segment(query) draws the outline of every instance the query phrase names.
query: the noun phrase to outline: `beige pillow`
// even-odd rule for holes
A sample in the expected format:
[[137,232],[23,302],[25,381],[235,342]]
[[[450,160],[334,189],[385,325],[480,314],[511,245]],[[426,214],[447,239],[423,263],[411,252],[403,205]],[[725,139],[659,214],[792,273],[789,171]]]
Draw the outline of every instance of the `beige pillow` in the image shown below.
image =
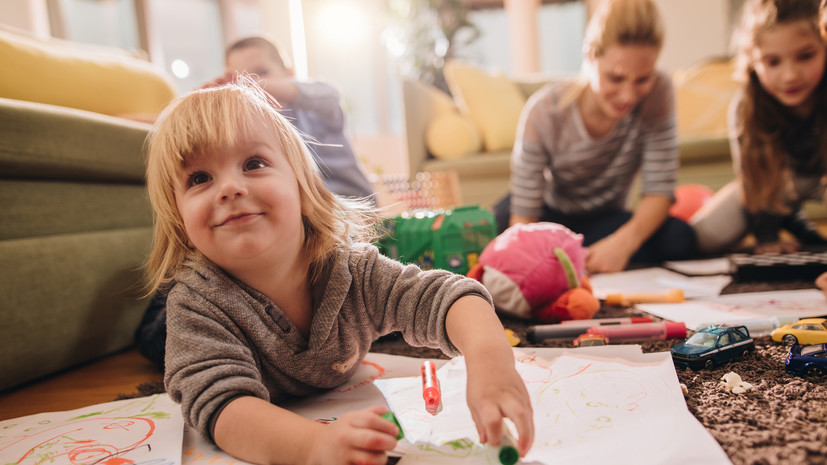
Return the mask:
[[476,67],[459,61],[450,61],[446,63],[444,71],[446,79],[460,110],[474,121],[480,130],[485,151],[511,150],[514,144],[519,117],[526,100],[518,86],[501,73],[487,73]]
[[118,51],[107,53],[100,48],[76,47],[61,41],[45,41],[0,28],[0,60],[3,70],[0,74],[0,97],[70,107],[110,115],[132,114],[153,116],[175,97],[175,91],[169,77],[153,64]]
[[430,153],[436,157],[446,159],[457,158],[480,151],[482,147],[482,141],[476,125],[473,120],[454,111],[443,113],[435,118],[428,124],[426,132],[426,143]]

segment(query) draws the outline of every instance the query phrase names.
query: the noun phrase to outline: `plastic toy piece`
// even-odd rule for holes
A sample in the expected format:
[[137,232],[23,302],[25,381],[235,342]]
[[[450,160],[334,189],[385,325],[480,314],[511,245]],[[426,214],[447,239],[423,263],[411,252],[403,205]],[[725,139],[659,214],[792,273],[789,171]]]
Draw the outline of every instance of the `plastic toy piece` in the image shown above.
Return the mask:
[[774,330],[771,334],[771,338],[777,342],[782,342],[789,346],[800,345],[818,344],[827,342],[827,319],[823,318],[806,318],[793,323],[782,326]]
[[674,365],[679,368],[687,368],[698,369],[703,368],[710,369],[740,357],[746,356],[754,351],[755,346],[747,328],[742,326],[713,326],[699,330],[684,342],[675,346],[670,349]]
[[682,303],[685,299],[684,292],[680,289],[673,289],[664,293],[643,293],[621,294],[622,293],[609,294],[606,296],[605,303],[611,306],[629,306],[638,303]]
[[598,346],[609,345],[609,338],[600,334],[582,334],[573,341],[573,347],[583,347]]
[[753,385],[747,382],[743,381],[741,377],[736,372],[730,372],[723,376],[721,381],[726,387],[730,391],[735,394],[741,394],[753,388]]
[[522,342],[520,338],[518,337],[514,331],[509,329],[505,329],[506,338],[508,339],[509,343],[512,347],[516,347],[517,346]]
[[802,346],[795,346],[791,347],[789,352],[785,359],[785,371],[790,374],[814,378],[823,378],[827,376],[827,343]]

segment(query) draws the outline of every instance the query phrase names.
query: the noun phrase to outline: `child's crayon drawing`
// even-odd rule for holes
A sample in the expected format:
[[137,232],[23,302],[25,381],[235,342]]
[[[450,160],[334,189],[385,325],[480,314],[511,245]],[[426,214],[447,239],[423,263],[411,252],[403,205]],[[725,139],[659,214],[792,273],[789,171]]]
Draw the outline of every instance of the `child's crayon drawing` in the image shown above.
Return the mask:
[[121,465],[132,464],[175,465],[181,463],[181,447],[183,435],[183,423],[179,407],[166,394],[108,403],[71,411],[39,414],[0,422],[0,464],[39,465]]
[[[517,356],[517,367],[528,388],[535,414],[535,438],[533,447],[520,463],[628,463],[641,464],[680,463],[729,463],[727,456],[714,439],[687,410],[669,354],[643,354],[642,362],[577,355],[562,355],[550,362],[534,356]],[[465,398],[465,363],[461,357],[452,360],[438,371],[442,394],[443,409],[436,416],[425,413],[420,382],[416,377],[377,380],[375,384],[383,393],[402,426],[408,444],[399,465],[418,463],[465,463],[494,464],[498,463],[490,447],[480,444]]]

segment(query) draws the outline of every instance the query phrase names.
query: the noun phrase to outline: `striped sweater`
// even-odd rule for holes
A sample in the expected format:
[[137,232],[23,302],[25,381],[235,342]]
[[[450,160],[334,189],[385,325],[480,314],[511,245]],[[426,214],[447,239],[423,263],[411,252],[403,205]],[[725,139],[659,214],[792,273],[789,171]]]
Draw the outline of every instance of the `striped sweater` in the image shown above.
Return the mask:
[[511,214],[539,217],[544,203],[554,210],[569,214],[587,214],[624,207],[637,172],[642,171],[642,193],[672,196],[679,162],[673,88],[667,75],[659,73],[653,89],[631,112],[620,120],[606,135],[596,138],[589,135],[583,121],[575,98],[568,105],[562,102],[575,84],[571,82],[551,83],[534,94],[522,112],[512,159],[511,194]]

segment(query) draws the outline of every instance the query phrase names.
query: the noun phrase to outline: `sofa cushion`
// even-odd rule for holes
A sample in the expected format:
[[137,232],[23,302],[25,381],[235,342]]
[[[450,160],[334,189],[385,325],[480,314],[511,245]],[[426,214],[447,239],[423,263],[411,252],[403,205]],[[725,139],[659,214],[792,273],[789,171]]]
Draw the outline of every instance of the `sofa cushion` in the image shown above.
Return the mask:
[[426,135],[426,142],[430,153],[435,157],[448,159],[462,157],[481,150],[482,142],[480,134],[473,120],[456,112],[447,112],[438,116],[428,124]]
[[59,41],[45,41],[0,28],[0,61],[4,69],[0,76],[0,97],[70,107],[110,115],[154,115],[175,96],[174,88],[167,75],[153,64],[121,52],[105,52],[98,48],[74,46],[70,43]]
[[459,61],[450,61],[445,64],[444,74],[460,110],[472,118],[480,130],[485,151],[511,150],[514,143],[520,115],[526,99],[519,87],[502,73],[490,74],[478,68]]

